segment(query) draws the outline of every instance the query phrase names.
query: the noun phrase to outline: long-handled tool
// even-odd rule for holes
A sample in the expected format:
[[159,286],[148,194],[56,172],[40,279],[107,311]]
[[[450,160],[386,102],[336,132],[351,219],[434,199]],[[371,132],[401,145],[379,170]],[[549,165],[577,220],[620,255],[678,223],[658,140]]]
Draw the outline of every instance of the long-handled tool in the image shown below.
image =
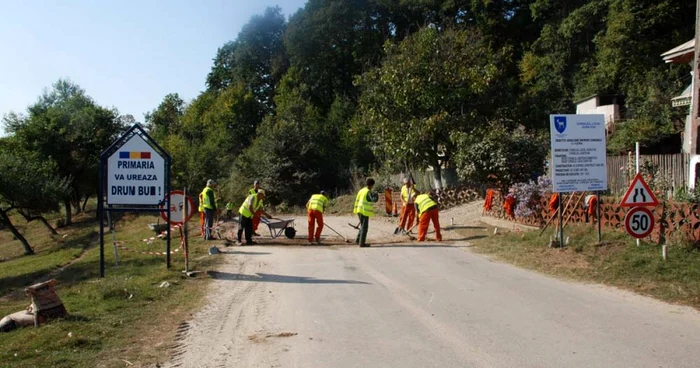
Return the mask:
[[416,227],[418,224],[418,222],[417,222],[407,230],[404,234],[404,235],[408,236],[410,240],[416,240],[416,238],[410,233],[414,227]]
[[346,243],[350,243],[350,241],[344,236],[328,225],[326,224],[323,225],[338,235],[343,238]]
[[348,223],[348,225],[358,230],[360,229],[360,223],[356,224],[358,225],[353,225],[352,223]]

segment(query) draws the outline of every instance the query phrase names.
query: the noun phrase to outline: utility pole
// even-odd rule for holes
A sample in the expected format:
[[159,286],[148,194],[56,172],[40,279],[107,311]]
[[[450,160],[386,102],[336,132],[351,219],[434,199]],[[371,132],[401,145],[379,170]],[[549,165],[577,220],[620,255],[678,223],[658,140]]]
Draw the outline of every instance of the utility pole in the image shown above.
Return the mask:
[[690,136],[691,140],[690,145],[690,154],[698,154],[698,140],[700,136],[698,136],[698,127],[700,124],[700,95],[699,91],[700,85],[700,8],[700,0],[696,0],[696,16],[694,45],[693,68],[692,82],[691,105],[691,127]]

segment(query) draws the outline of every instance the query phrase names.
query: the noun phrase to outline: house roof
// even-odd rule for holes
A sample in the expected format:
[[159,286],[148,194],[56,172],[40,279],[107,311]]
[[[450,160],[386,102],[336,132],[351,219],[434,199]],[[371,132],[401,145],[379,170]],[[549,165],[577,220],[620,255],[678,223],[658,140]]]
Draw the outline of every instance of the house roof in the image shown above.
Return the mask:
[[692,98],[691,93],[692,85],[688,85],[684,91],[679,95],[671,99],[673,108],[674,107],[681,106],[687,106],[691,104]]
[[666,63],[685,64],[691,62],[694,54],[695,44],[695,38],[690,40],[676,47],[661,54],[661,56]]

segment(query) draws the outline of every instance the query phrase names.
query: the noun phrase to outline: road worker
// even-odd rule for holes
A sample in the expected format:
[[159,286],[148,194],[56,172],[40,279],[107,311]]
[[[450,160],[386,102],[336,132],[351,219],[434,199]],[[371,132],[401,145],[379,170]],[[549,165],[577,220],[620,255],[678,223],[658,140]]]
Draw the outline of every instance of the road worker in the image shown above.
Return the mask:
[[[261,236],[257,232],[260,221],[263,206],[263,202],[260,202],[258,211],[257,209],[253,214],[252,227],[252,234],[256,236]],[[252,188],[249,190],[248,195],[256,194],[260,189],[261,191],[260,184],[260,180],[255,180]]]
[[[320,236],[322,232],[324,224],[323,219],[323,213],[324,213],[328,203],[328,196],[326,192],[322,190],[319,194],[312,195],[306,205],[308,216],[308,243],[312,243],[314,242],[320,243]],[[314,230],[316,223],[317,227],[314,233]]]
[[366,186],[358,192],[354,205],[353,213],[357,214],[360,222],[360,226],[356,240],[356,243],[360,245],[360,247],[368,247],[371,245],[366,243],[366,238],[368,230],[369,220],[370,217],[374,216],[374,210],[373,203],[378,202],[378,194],[371,190],[375,183],[374,179],[368,178],[366,181]]
[[265,193],[262,189],[258,189],[256,193],[250,194],[243,202],[239,209],[239,227],[237,235],[238,245],[242,245],[242,241],[241,236],[245,230],[245,235],[246,245],[250,245],[257,244],[252,240],[253,230],[253,219],[255,212],[259,209],[261,210],[261,214],[267,218],[271,218],[271,216],[262,210],[262,202],[265,196]]
[[436,240],[441,242],[442,238],[440,228],[438,211],[439,212],[438,204],[427,194],[418,194],[415,199],[415,203],[417,204],[419,213],[418,237],[418,241],[425,241],[430,221],[432,221],[436,234]]
[[203,203],[202,207],[204,208],[205,217],[204,240],[213,240],[212,233],[213,228],[214,224],[214,216],[216,212],[217,206],[216,208],[217,200],[216,195],[213,188],[218,185],[213,179],[209,179],[206,186],[200,195],[203,199]]
[[229,221],[232,217],[232,212],[234,208],[234,207],[233,203],[229,201],[226,205],[226,217]]
[[399,223],[399,227],[395,230],[395,234],[402,232],[406,232],[413,224],[416,220],[415,215],[415,199],[417,192],[413,185],[413,181],[409,178],[403,178],[404,185],[401,189],[401,194],[402,208]]
[[203,206],[204,204],[203,193],[202,191],[199,195],[199,200],[198,209],[200,217],[200,234],[203,238],[205,234],[205,210]]

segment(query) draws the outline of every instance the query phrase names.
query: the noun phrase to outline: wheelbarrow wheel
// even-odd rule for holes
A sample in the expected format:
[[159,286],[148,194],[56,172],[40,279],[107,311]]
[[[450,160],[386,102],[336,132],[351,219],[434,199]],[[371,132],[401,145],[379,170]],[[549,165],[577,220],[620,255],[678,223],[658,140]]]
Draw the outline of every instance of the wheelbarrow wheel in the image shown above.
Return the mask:
[[294,238],[296,234],[296,230],[293,228],[288,228],[290,227],[286,228],[285,227],[284,233],[287,238],[292,239]]

